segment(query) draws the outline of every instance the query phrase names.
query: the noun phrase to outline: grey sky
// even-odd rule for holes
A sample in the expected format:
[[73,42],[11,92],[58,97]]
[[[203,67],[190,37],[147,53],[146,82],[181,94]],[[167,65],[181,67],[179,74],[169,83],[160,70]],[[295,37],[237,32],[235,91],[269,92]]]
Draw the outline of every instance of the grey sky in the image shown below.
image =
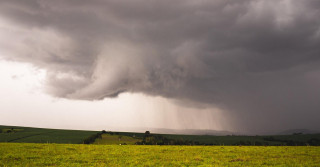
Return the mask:
[[[320,4],[318,0],[266,0],[204,0],[200,1],[184,0],[167,1],[143,0],[120,1],[112,0],[73,0],[68,1],[60,0],[51,1],[41,0],[22,1],[18,0],[5,0],[0,2],[1,31],[3,36],[0,40],[0,48],[3,59],[30,63],[47,71],[46,86],[47,93],[53,96],[75,100],[100,100],[104,98],[113,98],[122,92],[138,93],[166,98],[177,101],[176,104],[193,108],[218,108],[224,112],[230,124],[240,127],[246,131],[255,133],[296,128],[320,129],[320,102],[320,14]],[[194,111],[195,118],[198,113]]]

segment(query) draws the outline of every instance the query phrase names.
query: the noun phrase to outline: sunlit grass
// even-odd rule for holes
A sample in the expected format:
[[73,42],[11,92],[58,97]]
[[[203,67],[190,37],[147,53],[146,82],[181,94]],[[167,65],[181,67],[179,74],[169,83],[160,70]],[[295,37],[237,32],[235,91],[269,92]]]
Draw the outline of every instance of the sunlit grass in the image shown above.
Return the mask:
[[196,166],[200,165],[205,166],[266,166],[274,165],[277,166],[319,166],[320,162],[320,147],[296,146],[292,147],[288,146],[270,146],[266,147],[262,146],[176,146],[155,146],[121,145],[93,145],[71,144],[39,144],[17,143],[0,143],[0,166]]

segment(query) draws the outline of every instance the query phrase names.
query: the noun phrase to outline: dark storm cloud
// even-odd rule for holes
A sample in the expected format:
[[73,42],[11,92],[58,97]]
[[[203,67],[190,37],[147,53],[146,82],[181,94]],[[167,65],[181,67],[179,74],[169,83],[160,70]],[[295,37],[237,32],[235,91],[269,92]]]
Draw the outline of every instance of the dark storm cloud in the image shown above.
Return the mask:
[[146,94],[202,103],[217,106],[225,110],[233,121],[246,130],[255,132],[291,128],[309,128],[320,129],[320,102],[320,44],[320,3],[316,0],[295,1],[291,0],[272,0],[268,1],[258,0],[216,0],[190,1],[186,0],[166,1],[135,0],[129,1],[76,0],[64,1],[59,0],[53,1],[38,0],[28,1],[9,0],[0,2],[0,17],[7,27],[3,26],[1,31],[12,35],[10,39],[1,39],[0,48],[12,54],[3,55],[8,59],[32,63],[48,70],[48,91],[53,95],[66,98],[92,100],[113,97],[122,92],[141,92]]

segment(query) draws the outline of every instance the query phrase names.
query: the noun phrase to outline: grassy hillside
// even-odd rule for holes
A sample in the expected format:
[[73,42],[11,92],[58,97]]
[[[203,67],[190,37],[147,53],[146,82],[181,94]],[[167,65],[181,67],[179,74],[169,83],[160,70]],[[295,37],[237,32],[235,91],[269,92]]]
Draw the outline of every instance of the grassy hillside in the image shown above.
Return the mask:
[[135,138],[128,136],[118,135],[102,134],[102,137],[95,140],[96,141],[92,144],[96,144],[111,145],[120,145],[118,144],[127,145],[133,145],[137,142],[141,141],[141,139]]
[[[145,133],[120,132],[108,132],[108,134],[102,134],[102,139],[97,138],[99,131],[66,130],[35,128],[11,126],[0,126],[0,142],[36,143],[64,143],[77,144],[83,143],[85,139],[92,138],[89,143],[102,144],[133,144],[144,139]],[[159,134],[151,134],[153,142],[158,144],[162,141],[168,141],[162,143],[170,143],[173,145],[179,145],[183,143],[182,145],[256,145],[289,145],[293,146],[298,145],[304,146],[309,145],[320,146],[320,134],[303,134],[289,135],[267,136],[219,136],[197,135],[181,135]]]
[[98,132],[96,131],[91,131],[69,130],[50,129],[36,128],[25,127],[9,126],[0,126],[1,131],[0,136],[0,142],[5,142],[26,143],[68,143],[73,144],[82,143],[84,139],[91,135],[95,134]]
[[39,144],[17,143],[0,143],[0,166],[319,166],[320,162],[320,147],[305,146],[291,147],[285,146],[281,147],[271,146],[266,147],[262,146],[172,146],[162,146],[112,145],[85,145],[63,144]]

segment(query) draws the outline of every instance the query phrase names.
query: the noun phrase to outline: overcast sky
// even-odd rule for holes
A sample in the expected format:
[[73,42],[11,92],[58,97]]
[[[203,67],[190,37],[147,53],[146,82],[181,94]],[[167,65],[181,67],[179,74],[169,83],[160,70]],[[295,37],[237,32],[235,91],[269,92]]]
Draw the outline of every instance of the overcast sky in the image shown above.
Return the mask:
[[309,129],[320,130],[320,2],[316,0],[236,0],[160,0],[132,0],[128,1],[116,0],[31,0],[27,1],[15,0],[2,0],[0,4],[0,36],[1,80],[0,91],[4,92],[1,97],[0,124],[13,124],[63,128],[104,129],[110,127],[132,128],[137,127],[180,128],[227,130],[253,134],[259,133],[276,132],[288,129]]

